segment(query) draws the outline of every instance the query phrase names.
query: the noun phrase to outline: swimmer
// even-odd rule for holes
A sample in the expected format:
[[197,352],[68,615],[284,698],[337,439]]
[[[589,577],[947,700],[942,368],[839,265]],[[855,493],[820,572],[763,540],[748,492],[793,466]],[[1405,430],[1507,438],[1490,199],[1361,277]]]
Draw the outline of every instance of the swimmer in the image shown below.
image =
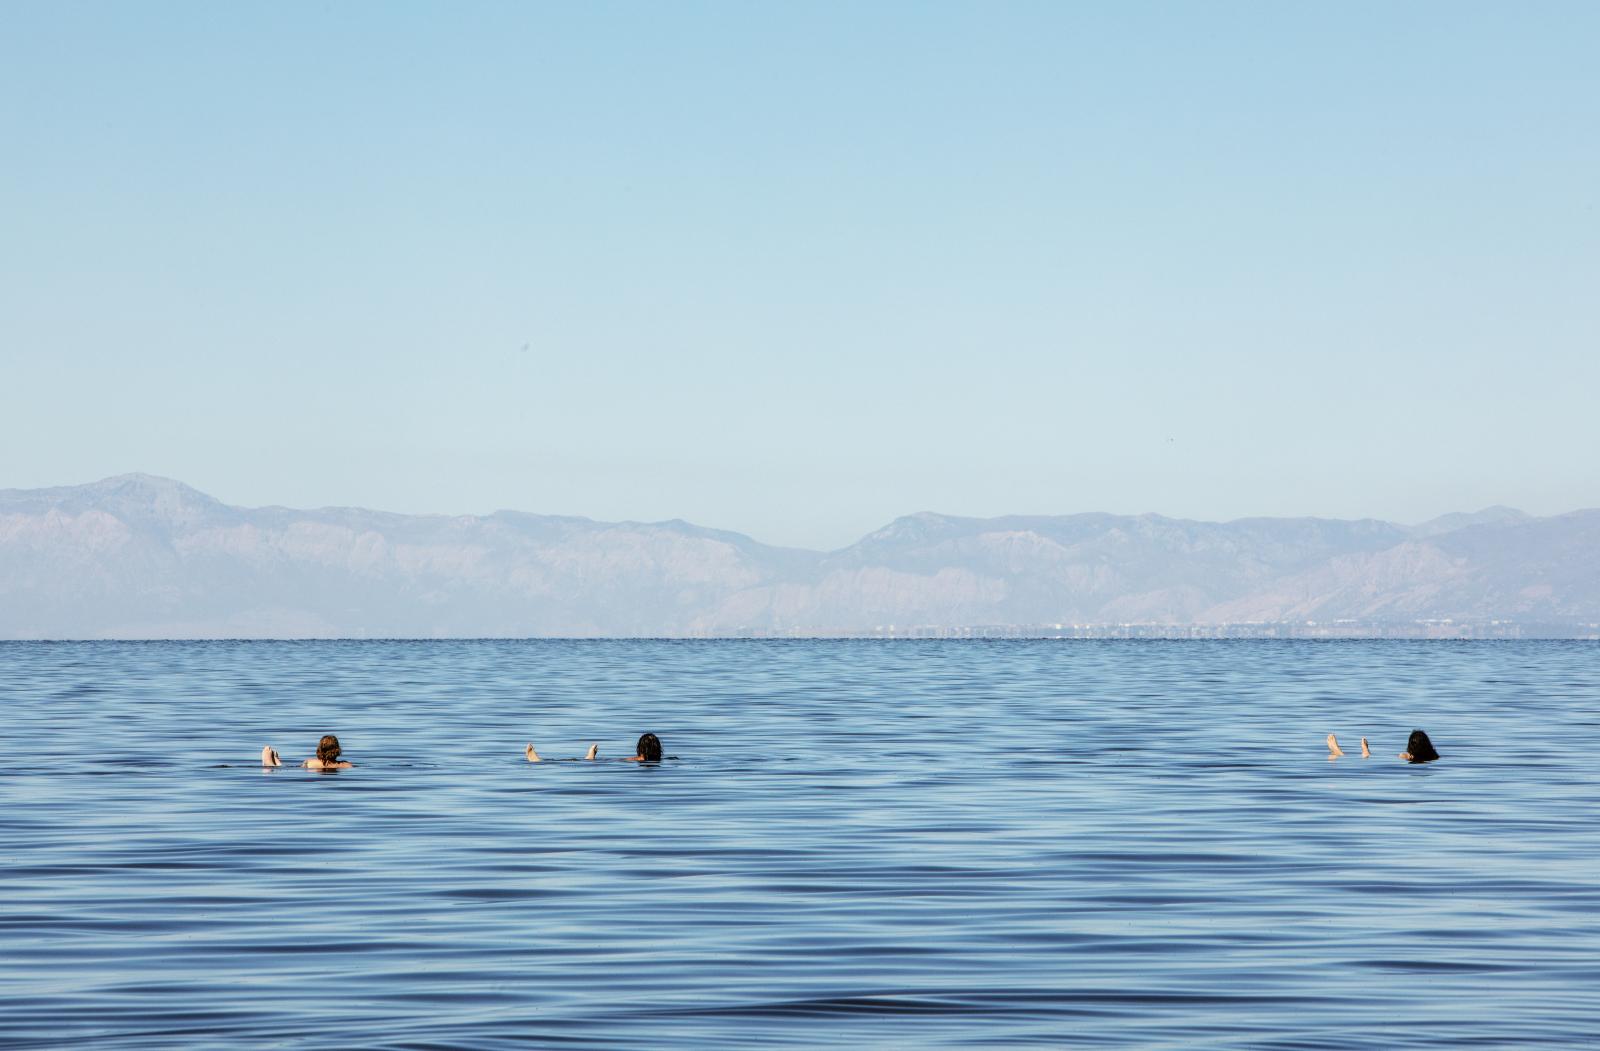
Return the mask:
[[[319,740],[316,757],[305,759],[300,765],[308,770],[323,771],[350,769],[355,764],[339,759],[341,749],[337,737],[333,735],[325,735]],[[270,746],[265,746],[262,750],[261,757],[262,767],[277,767],[282,765],[281,757],[278,751]]]
[[[659,762],[662,758],[662,747],[659,738],[651,732],[641,735],[636,744],[636,755],[622,760],[637,762]],[[595,750],[591,749],[591,758]]]
[[[1425,732],[1415,729],[1408,739],[1406,751],[1399,753],[1397,758],[1413,763],[1424,763],[1436,760],[1440,757]],[[1334,734],[1330,733],[1326,739],[1330,761],[1346,754],[1340,747]],[[1370,751],[1367,740],[1363,736],[1360,740],[1362,758],[1370,758]]]
[[[661,743],[658,737],[652,733],[645,733],[638,739],[635,756],[623,757],[618,761],[635,762],[659,762],[662,758]],[[532,743],[525,745],[525,758],[530,762],[543,762]],[[598,757],[598,743],[591,744],[583,759],[591,761]]]
[[1415,730],[1409,735],[1406,751],[1398,754],[1398,758],[1414,763],[1424,763],[1433,761],[1440,758],[1439,754],[1435,749],[1426,733],[1420,730]]

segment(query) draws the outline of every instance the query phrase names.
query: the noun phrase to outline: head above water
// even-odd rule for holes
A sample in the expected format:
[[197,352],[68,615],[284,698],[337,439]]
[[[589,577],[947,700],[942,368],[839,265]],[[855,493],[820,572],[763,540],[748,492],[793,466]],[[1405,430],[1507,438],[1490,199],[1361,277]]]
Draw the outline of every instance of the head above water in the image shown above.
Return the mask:
[[341,750],[339,742],[336,736],[330,734],[322,736],[317,747],[317,759],[325,764],[338,763]]
[[636,757],[646,761],[660,761],[662,757],[662,747],[659,738],[652,733],[645,733],[638,740],[636,748]]
[[1408,739],[1406,750],[1410,762],[1417,763],[1422,763],[1436,760],[1440,757],[1425,732],[1420,730],[1413,730]]

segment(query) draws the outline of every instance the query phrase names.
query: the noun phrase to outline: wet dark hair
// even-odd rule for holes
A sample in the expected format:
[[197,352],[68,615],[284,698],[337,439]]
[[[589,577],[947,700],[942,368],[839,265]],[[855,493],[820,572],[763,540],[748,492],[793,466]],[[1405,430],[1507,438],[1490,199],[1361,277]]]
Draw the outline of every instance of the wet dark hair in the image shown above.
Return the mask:
[[323,763],[330,765],[338,762],[341,749],[339,742],[336,736],[330,734],[322,737],[317,746],[317,759]]
[[638,740],[636,748],[636,756],[646,761],[660,761],[662,757],[662,747],[659,739],[654,733],[645,733]]
[[1426,733],[1420,730],[1413,730],[1409,737],[1406,750],[1411,762],[1416,763],[1430,762],[1440,758],[1439,754],[1435,749]]

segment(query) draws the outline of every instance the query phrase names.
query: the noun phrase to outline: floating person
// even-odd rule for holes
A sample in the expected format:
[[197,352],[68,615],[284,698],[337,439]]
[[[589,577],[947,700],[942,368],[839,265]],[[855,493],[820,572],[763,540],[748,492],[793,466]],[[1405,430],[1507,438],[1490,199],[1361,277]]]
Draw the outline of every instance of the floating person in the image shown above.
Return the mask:
[[646,733],[641,735],[636,744],[636,754],[622,761],[648,762],[659,762],[662,758],[662,745],[658,737],[652,733]]
[[[635,756],[621,757],[618,761],[637,762],[659,762],[662,758],[661,741],[654,733],[645,733],[637,740]],[[539,762],[544,761],[531,742],[525,746],[525,758],[530,762]],[[592,761],[598,757],[598,743],[591,745],[583,759]]]
[[[1439,754],[1424,731],[1414,730],[1409,736],[1405,752],[1399,753],[1397,757],[1412,763],[1425,763],[1440,759]],[[1336,736],[1330,732],[1326,739],[1330,761],[1346,754],[1338,744]],[[1370,751],[1367,740],[1364,736],[1360,741],[1362,758],[1370,758]]]
[[[354,764],[340,759],[341,748],[337,736],[325,735],[319,740],[316,756],[303,761],[300,765],[308,770],[323,771],[350,769]],[[280,753],[269,745],[263,748],[261,758],[263,767],[277,767],[282,765]]]
[[1425,763],[1440,759],[1439,755],[1425,732],[1420,730],[1413,730],[1408,739],[1406,751],[1399,753],[1398,757],[1412,763]]

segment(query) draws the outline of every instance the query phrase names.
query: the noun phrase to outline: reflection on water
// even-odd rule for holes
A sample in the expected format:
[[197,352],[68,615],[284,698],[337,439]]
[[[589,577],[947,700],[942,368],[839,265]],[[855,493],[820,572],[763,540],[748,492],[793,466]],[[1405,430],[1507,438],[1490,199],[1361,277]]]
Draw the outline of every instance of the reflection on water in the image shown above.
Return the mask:
[[[134,1047],[215,1045],[445,1047],[1056,1046],[1330,1048],[1594,1046],[1600,1022],[1600,794],[1591,769],[1600,719],[1600,648],[1585,643],[945,642],[364,642],[360,643],[0,644],[0,1045]],[[357,769],[330,775],[257,766],[264,743],[296,762],[332,731]],[[529,740],[547,757],[627,755],[643,730],[659,733],[674,763],[524,762]],[[1394,760],[1414,726],[1427,729],[1445,759],[1424,767]],[[1370,737],[1376,757],[1326,761],[1322,736]]]

